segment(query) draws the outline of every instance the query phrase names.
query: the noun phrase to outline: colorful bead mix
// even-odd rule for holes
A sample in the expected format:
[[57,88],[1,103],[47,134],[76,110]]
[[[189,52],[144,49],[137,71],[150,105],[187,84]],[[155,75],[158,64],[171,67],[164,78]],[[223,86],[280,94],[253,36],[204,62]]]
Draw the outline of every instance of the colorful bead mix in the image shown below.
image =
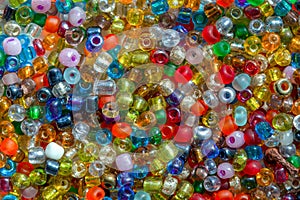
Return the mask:
[[300,0],[63,0],[0,0],[0,199],[5,200],[254,200],[300,200]]

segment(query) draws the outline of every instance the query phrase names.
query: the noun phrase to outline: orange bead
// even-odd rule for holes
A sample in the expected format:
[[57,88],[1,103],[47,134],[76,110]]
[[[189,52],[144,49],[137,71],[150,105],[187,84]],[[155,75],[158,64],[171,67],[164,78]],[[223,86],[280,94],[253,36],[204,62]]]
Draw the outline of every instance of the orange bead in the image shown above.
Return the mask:
[[217,193],[215,199],[216,200],[233,200],[233,196],[232,192],[231,192],[228,190],[222,190],[218,192]]
[[12,156],[16,154],[18,149],[18,144],[13,140],[9,138],[7,138],[3,140],[0,144],[0,151],[7,155]]
[[235,200],[250,200],[250,198],[251,200],[250,195],[242,193],[238,194],[237,194],[234,199]]
[[0,116],[2,117],[8,110],[12,103],[7,97],[1,97],[0,100]]
[[35,71],[37,73],[45,73],[48,69],[48,64],[47,60],[43,57],[38,57],[34,59],[32,63]]
[[12,137],[14,135],[15,131],[14,125],[9,121],[4,120],[0,122],[0,136],[8,137]]
[[35,74],[32,78],[33,80],[36,84],[35,90],[37,91],[43,87],[48,87],[49,85],[47,77],[48,76],[44,73],[39,73]]
[[116,137],[123,139],[127,137],[131,134],[132,130],[130,125],[124,122],[120,122],[122,123],[117,123],[113,125],[112,130],[112,134]]
[[228,135],[235,131],[235,129],[236,131],[238,127],[234,122],[234,118],[233,120],[232,116],[227,116],[222,119],[221,119],[219,123],[219,127],[223,134],[227,136]]
[[199,100],[191,106],[191,112],[196,116],[200,116],[204,115],[207,111],[208,110],[208,106],[201,100]]
[[103,47],[102,47],[104,51],[106,51],[110,50],[114,48],[118,45],[118,39],[116,35],[114,34],[109,34],[104,37],[104,42]]
[[125,4],[131,4],[132,2],[132,0],[119,0],[120,3]]
[[45,49],[50,51],[54,49],[55,45],[56,46],[59,39],[59,36],[56,34],[54,33],[50,33],[52,34],[49,34],[44,38],[42,43],[44,48],[45,48]]
[[296,100],[293,104],[291,111],[294,115],[299,115],[300,113],[300,99]]
[[26,66],[22,68],[21,67],[18,71],[18,77],[21,79],[25,79],[31,77],[33,74],[34,76],[34,70],[33,66],[27,65],[29,66]]
[[50,143],[50,142],[54,141],[54,140],[56,137],[56,131],[54,127],[52,125],[48,124],[43,124],[40,128],[38,133],[36,137],[36,140],[41,141],[46,143]]
[[115,96],[105,95],[106,96],[101,96],[99,102],[98,101],[98,106],[99,108],[103,108],[104,105],[109,102],[115,102]]
[[104,198],[105,194],[104,190],[101,188],[97,186],[93,186],[95,187],[90,188],[88,191],[86,196],[87,200],[102,200]]
[[57,16],[48,16],[45,23],[44,28],[44,30],[50,33],[54,33],[57,32],[57,31],[59,27],[60,22],[60,18]]
[[273,119],[279,112],[280,111],[274,110],[269,110],[266,114],[266,120],[271,123]]

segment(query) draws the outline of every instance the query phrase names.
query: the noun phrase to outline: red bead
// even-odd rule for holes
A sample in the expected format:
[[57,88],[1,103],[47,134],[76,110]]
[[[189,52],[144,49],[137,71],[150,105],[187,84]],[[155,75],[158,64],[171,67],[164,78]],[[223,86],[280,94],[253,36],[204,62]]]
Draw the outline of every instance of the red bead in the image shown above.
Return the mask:
[[11,180],[9,177],[0,177],[0,195],[1,197],[1,193],[5,193],[10,192],[13,188]]
[[152,50],[150,54],[150,59],[153,63],[162,64],[167,64],[169,60],[169,55],[166,51],[162,50]]
[[243,193],[239,193],[241,194],[237,194],[234,199],[235,200],[251,200],[250,195]]
[[57,33],[58,35],[64,38],[65,36],[66,31],[71,27],[72,27],[72,26],[69,21],[61,21],[58,28]]
[[253,176],[257,174],[261,170],[262,166],[260,162],[256,160],[248,160],[246,165],[244,169],[243,170],[243,171],[245,174]]
[[265,113],[261,110],[256,110],[250,114],[248,121],[250,125],[250,126],[254,128],[257,123],[264,121],[266,121],[265,117]]
[[14,156],[17,152],[18,148],[18,144],[13,140],[9,138],[7,138],[3,140],[0,144],[0,151],[7,155],[12,156]]
[[118,37],[114,34],[109,34],[105,36],[104,39],[104,43],[102,47],[103,50],[106,51],[110,50],[114,48],[118,45]]
[[216,195],[215,200],[233,200],[233,196],[232,192],[231,192],[228,190],[220,190],[222,191],[218,191]]
[[162,139],[171,139],[175,136],[176,132],[177,134],[178,126],[174,124],[170,124],[166,123],[167,124],[162,125],[159,127],[161,131],[162,137]]
[[243,71],[251,76],[253,76],[257,74],[257,72],[258,74],[260,70],[260,66],[258,62],[251,60],[247,60],[249,61],[246,61]]
[[230,6],[231,6],[234,1],[235,0],[217,0],[216,3],[220,6],[226,8]]
[[255,132],[255,131],[251,129],[247,129],[244,133],[244,139],[246,144],[249,145],[257,145],[261,143],[261,140]]
[[233,67],[229,65],[223,65],[220,69],[218,73],[219,76],[222,81],[222,83],[226,84],[230,84],[234,79],[235,75],[235,71]]
[[22,162],[18,164],[17,168],[17,172],[20,173],[24,174],[28,176],[33,169],[34,171],[34,167],[31,163],[27,162]]
[[198,100],[196,103],[191,106],[191,110],[192,114],[194,114],[196,116],[200,116],[204,115],[207,111],[209,107],[202,101],[204,100]]
[[203,195],[198,193],[194,193],[190,199],[188,200],[206,200],[206,199]]
[[182,83],[184,84],[191,80],[193,76],[193,72],[192,71],[188,65],[183,65],[185,66],[180,66],[175,72],[174,77],[176,82],[177,81],[178,83]]
[[253,96],[252,91],[249,89],[245,89],[245,90],[238,92],[237,97],[238,101],[242,102],[243,103],[244,103],[248,100]]
[[45,49],[43,46],[42,41],[39,39],[34,39],[32,43],[33,43],[33,46],[37,55],[40,56],[41,56],[45,55],[46,50]]
[[268,122],[272,124],[272,122],[273,118],[280,112],[277,110],[268,110],[265,117]]
[[259,8],[257,7],[248,6],[244,9],[244,13],[247,18],[251,19],[251,20],[260,18],[261,17],[261,13]]
[[190,144],[193,136],[193,132],[191,127],[185,126],[180,126],[177,132],[177,133],[174,138],[174,141],[178,143]]
[[181,121],[181,113],[179,108],[175,107],[169,107],[169,109],[168,107],[166,111],[167,115],[167,122],[171,124],[178,123]]
[[221,36],[217,29],[215,25],[209,25],[205,27],[204,28],[202,32],[202,36],[205,41],[209,44],[214,44],[220,41],[221,40]]
[[277,183],[283,183],[287,181],[288,179],[288,174],[284,167],[280,164],[277,164],[274,171],[275,179]]

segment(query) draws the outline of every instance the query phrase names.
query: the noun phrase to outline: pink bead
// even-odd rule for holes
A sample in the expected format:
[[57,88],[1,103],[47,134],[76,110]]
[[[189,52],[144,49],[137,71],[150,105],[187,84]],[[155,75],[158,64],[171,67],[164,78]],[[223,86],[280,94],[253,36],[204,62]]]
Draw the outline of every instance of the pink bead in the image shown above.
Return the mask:
[[222,179],[227,179],[233,177],[235,173],[233,167],[230,163],[226,162],[222,163],[218,166],[217,171],[218,176]]
[[128,171],[132,169],[133,168],[133,164],[130,154],[127,153],[121,154],[116,157],[116,162],[115,160],[117,168],[121,171]]
[[291,66],[287,66],[283,71],[283,72],[285,75],[285,77],[292,81],[295,85],[296,83],[293,79],[293,73],[297,70]]
[[187,126],[180,126],[180,127],[177,132],[174,138],[174,141],[178,143],[183,143],[190,144],[192,140],[193,134],[192,128]]
[[37,13],[45,13],[50,10],[51,6],[51,0],[32,0],[31,3],[31,8]]
[[15,84],[20,82],[20,80],[16,73],[8,73],[6,74],[2,77],[2,81],[4,85],[10,85]]
[[203,52],[200,48],[196,47],[192,47],[194,48],[189,48],[186,53],[186,59],[190,64],[195,65],[196,65],[202,62],[204,57],[203,56],[204,53]]
[[238,148],[242,146],[245,142],[244,137],[244,133],[240,131],[234,131],[234,132],[227,136],[226,139],[226,143],[229,147],[234,148]]
[[15,56],[20,54],[22,50],[21,42],[20,42],[18,38],[14,37],[9,37],[5,39],[4,39],[3,43],[1,44],[3,44],[4,52],[8,55],[10,55]]
[[37,195],[38,191],[37,189],[31,186],[27,188],[22,191],[22,197],[29,199],[33,198]]
[[79,54],[77,50],[70,48],[66,48],[62,50],[59,55],[59,60],[62,65],[69,67],[73,67],[77,66],[80,61],[80,59],[81,55]]
[[71,9],[68,15],[68,19],[71,25],[76,26],[76,27],[81,25],[82,24],[83,24],[86,18],[86,14],[84,10],[82,8],[78,7],[73,7],[75,8]]

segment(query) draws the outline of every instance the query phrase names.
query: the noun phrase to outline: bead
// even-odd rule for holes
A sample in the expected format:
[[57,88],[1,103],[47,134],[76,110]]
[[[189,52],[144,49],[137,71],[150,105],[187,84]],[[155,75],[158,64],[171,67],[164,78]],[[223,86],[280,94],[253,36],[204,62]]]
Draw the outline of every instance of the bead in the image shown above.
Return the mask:
[[18,149],[18,144],[13,140],[9,138],[7,138],[3,140],[0,144],[0,151],[5,154],[11,156],[12,156],[16,154]]
[[116,157],[116,164],[119,170],[122,171],[127,171],[132,169],[133,167],[133,165],[131,157],[129,154],[125,153],[126,154],[122,154]]
[[264,154],[262,152],[262,148],[259,146],[247,146],[245,149],[245,150],[247,153],[248,158],[254,160],[260,160],[262,159]]
[[7,159],[7,162],[5,167],[1,168],[0,169],[0,175],[3,177],[10,177],[14,174],[16,173],[16,163],[10,159]]
[[4,51],[7,55],[10,55],[15,56],[20,54],[22,49],[20,40],[18,38],[14,37],[6,37],[8,38],[4,39],[2,43]]
[[69,48],[66,48],[62,50],[59,55],[59,60],[62,65],[69,67],[73,67],[77,66],[80,60],[81,55],[77,52],[77,50]]
[[152,13],[157,14],[155,15],[160,15],[165,13],[169,10],[169,6],[167,1],[165,0],[155,0],[157,1],[153,1],[151,4],[151,9]]
[[219,190],[221,186],[221,182],[219,178],[216,176],[207,176],[209,177],[205,178],[203,183],[205,190],[209,191],[210,192],[218,191]]
[[45,163],[45,170],[46,174],[52,175],[55,176],[58,174],[59,164],[60,163],[55,160],[47,159]]
[[72,8],[68,14],[69,18],[69,21],[71,25],[75,26],[79,26],[84,23],[86,16],[85,12],[82,8],[78,7],[73,7],[75,8]]
[[272,136],[274,133],[274,131],[268,122],[259,122],[259,123],[255,125],[255,131],[258,135],[261,138],[259,139],[265,140]]
[[223,179],[225,179],[230,178],[234,176],[234,170],[231,164],[225,162],[225,163],[220,164],[218,167],[218,172],[217,172],[219,177]]
[[231,19],[227,17],[224,16],[217,20],[215,25],[217,30],[220,34],[225,35],[229,33],[233,27],[233,23]]
[[104,190],[102,188],[95,186],[91,188],[90,188],[87,193],[86,196],[87,200],[92,200],[103,199],[105,194]]
[[80,74],[80,73],[77,68],[68,68],[66,69],[65,70],[63,76],[67,83],[73,85],[77,84],[80,80],[81,79]]
[[44,149],[40,147],[32,147],[34,148],[30,148],[28,152],[28,157],[29,163],[34,164],[40,164],[44,163],[46,159]]
[[56,16],[48,16],[45,23],[44,30],[45,30],[50,33],[54,33],[57,32],[60,22],[60,19]]
[[216,56],[225,56],[230,53],[230,46],[228,42],[224,41],[220,41],[220,42],[214,44],[213,47],[213,51]]
[[64,151],[63,147],[54,142],[52,142],[48,144],[45,150],[45,155],[46,153],[47,158],[55,160],[58,160],[63,157]]
[[175,31],[170,29],[166,29],[163,33],[162,38],[162,42],[165,47],[170,48],[176,46],[180,42],[180,38],[179,33]]

